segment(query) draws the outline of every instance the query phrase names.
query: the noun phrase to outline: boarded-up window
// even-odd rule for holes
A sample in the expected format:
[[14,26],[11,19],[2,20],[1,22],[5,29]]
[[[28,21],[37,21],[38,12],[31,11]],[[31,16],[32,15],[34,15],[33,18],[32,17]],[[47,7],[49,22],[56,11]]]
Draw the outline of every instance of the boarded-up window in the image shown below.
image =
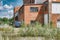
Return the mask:
[[55,14],[60,14],[60,3],[52,3],[52,13]]

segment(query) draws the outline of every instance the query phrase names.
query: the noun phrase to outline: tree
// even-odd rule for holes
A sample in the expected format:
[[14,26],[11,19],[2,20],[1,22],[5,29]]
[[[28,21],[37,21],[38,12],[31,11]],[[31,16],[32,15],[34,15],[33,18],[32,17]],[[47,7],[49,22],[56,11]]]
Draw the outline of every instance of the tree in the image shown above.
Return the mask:
[[13,25],[14,19],[15,18],[11,18],[10,20],[9,18],[9,24],[12,25]]
[[9,22],[8,19],[9,18],[4,18],[1,20],[5,23],[4,24]]

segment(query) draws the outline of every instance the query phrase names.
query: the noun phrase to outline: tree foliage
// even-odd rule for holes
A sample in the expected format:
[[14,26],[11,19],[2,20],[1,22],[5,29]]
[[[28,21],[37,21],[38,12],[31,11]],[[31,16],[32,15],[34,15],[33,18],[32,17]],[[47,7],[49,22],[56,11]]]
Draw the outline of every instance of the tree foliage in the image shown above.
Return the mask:
[[5,18],[0,18],[0,24],[8,24],[13,22],[14,21],[13,18],[9,19],[4,17]]

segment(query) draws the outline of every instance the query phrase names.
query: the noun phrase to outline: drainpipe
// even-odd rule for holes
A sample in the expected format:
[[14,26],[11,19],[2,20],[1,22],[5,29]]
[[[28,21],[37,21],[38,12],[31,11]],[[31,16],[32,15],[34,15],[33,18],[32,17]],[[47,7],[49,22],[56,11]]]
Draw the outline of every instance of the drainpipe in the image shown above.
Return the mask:
[[[44,3],[44,14],[45,16],[45,11],[48,11],[46,10],[48,7],[48,0]],[[49,13],[48,12],[48,14],[49,14]],[[49,22],[49,19],[48,20]],[[48,26],[49,26],[49,25],[48,24]]]
[[[45,14],[45,4],[42,5],[44,5],[43,10],[43,18]],[[45,23],[44,22],[44,24],[45,24]]]
[[52,0],[48,0],[49,4],[48,3],[48,7],[49,19],[49,27],[50,27],[51,15],[51,4]]

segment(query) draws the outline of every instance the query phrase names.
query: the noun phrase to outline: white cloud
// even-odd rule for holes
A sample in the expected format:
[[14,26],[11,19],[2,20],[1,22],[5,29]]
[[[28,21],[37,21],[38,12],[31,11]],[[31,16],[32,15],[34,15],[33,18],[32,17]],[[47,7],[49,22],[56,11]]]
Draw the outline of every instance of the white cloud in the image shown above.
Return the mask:
[[3,10],[3,8],[4,7],[0,6],[0,10]]
[[13,10],[8,10],[8,13],[13,13]]
[[6,9],[10,9],[14,7],[11,5],[4,4],[6,5],[2,6]]
[[13,10],[9,10],[8,12],[8,16],[11,18],[12,18],[14,13],[13,14]]
[[3,4],[3,1],[0,1],[0,6],[4,5]]
[[[4,17],[8,18],[12,18],[13,16],[13,7],[14,6],[10,5],[5,4],[4,6],[2,0],[0,3],[0,10],[3,12],[0,12],[1,14],[0,13],[0,18],[4,18]],[[2,10],[6,10],[6,12],[4,11]]]
[[3,1],[1,1],[0,4],[0,10],[3,10]]
[[13,8],[13,7],[14,6],[10,5],[5,4],[4,6],[0,5],[0,10],[7,10]]
[[13,10],[9,10],[6,12],[0,12],[1,14],[0,18],[4,18],[4,17],[8,18],[8,19],[13,17]]
[[0,4],[0,10],[10,9],[14,7],[11,5],[6,5],[8,4],[3,5],[3,1],[1,1]]

